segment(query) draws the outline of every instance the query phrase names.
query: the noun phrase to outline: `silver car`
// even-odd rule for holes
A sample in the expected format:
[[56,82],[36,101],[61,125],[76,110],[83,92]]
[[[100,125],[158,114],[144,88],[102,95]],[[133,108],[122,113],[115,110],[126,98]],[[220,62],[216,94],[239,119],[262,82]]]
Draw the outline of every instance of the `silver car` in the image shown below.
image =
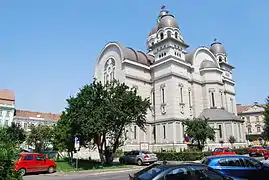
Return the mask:
[[127,153],[119,158],[120,164],[136,164],[140,166],[146,163],[153,163],[158,161],[156,154],[148,152],[148,151],[137,150],[133,150],[133,151]]

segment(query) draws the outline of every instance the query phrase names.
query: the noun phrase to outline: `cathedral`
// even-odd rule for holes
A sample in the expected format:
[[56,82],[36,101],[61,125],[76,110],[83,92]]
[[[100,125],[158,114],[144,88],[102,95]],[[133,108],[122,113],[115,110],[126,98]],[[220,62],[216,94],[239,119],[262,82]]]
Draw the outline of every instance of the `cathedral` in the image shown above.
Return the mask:
[[126,47],[118,42],[110,42],[105,45],[98,58],[95,70],[95,78],[104,83],[108,82],[115,78],[131,87],[136,88],[139,95],[145,98],[150,98],[152,107],[148,110],[146,132],[143,131],[134,125],[129,129],[127,134],[128,138],[124,147],[125,150],[144,149],[152,151],[156,151],[162,149],[179,149],[186,148],[190,142],[188,136],[184,131],[183,120],[197,118],[209,118],[209,124],[215,131],[215,141],[208,140],[207,147],[213,148],[221,145],[229,147],[229,139],[232,135],[236,140],[234,146],[241,147],[246,146],[246,141],[244,127],[244,121],[237,116],[235,93],[235,82],[232,76],[232,70],[235,68],[229,63],[229,59],[222,43],[215,40],[209,47],[203,46],[197,48],[191,52],[186,50],[189,46],[185,41],[180,28],[173,14],[163,8],[157,18],[157,23],[149,34],[146,42],[147,46],[148,52],[137,51],[130,47]]

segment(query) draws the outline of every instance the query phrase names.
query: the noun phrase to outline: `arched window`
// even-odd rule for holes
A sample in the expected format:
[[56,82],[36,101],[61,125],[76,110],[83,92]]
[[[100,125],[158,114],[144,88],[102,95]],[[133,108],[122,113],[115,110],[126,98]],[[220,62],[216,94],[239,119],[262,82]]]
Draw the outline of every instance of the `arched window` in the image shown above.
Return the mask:
[[177,40],[178,36],[178,33],[176,31],[175,33],[175,37]]
[[106,83],[113,80],[115,77],[115,63],[114,59],[110,58],[111,59],[108,59],[105,65],[104,72],[104,82]]
[[162,40],[164,38],[164,34],[162,33],[160,33],[160,39]]

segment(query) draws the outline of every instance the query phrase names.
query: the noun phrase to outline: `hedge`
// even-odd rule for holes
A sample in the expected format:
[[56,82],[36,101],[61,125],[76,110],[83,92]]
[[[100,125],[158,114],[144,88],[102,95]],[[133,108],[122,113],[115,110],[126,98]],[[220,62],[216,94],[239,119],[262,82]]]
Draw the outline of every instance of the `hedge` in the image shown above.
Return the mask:
[[[158,159],[158,160],[162,161],[166,160],[167,161],[191,161],[200,160],[204,157],[213,155],[212,151],[203,152],[199,151],[188,151],[176,152],[172,151],[170,152],[153,152],[157,155]],[[246,148],[241,148],[239,149],[234,149],[232,150],[236,152],[236,154],[241,155],[248,154],[248,149]]]

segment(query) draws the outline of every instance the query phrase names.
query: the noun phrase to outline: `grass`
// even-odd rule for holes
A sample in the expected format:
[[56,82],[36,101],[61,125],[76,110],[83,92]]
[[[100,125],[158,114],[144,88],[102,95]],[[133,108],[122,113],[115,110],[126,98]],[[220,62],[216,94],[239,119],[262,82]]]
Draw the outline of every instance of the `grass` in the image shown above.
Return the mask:
[[122,165],[115,163],[111,165],[106,165],[102,166],[99,162],[91,160],[78,160],[78,168],[75,167],[76,160],[75,160],[71,163],[73,164],[69,163],[68,159],[60,159],[62,160],[57,160],[55,161],[57,165],[57,171],[60,172],[72,172],[88,170],[107,170],[112,169],[127,168],[132,166]]

